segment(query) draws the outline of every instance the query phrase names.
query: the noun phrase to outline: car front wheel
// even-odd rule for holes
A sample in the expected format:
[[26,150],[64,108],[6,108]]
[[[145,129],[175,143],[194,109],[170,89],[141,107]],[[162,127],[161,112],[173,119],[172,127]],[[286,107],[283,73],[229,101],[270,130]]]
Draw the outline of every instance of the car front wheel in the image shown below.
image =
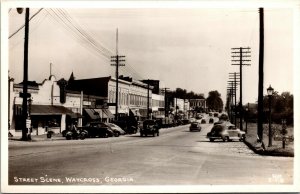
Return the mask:
[[228,136],[227,135],[224,139],[223,137],[223,142],[227,141],[228,143],[230,140]]

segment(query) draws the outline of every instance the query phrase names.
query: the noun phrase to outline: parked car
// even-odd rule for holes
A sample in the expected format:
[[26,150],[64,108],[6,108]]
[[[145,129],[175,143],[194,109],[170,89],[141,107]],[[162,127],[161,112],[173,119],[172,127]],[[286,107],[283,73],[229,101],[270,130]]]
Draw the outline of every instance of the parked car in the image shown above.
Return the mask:
[[209,112],[209,115],[210,117],[214,115],[213,114],[212,112]]
[[218,117],[219,115],[220,114],[216,112],[212,115],[215,117]]
[[212,118],[210,118],[209,121],[209,123],[214,123],[214,119]]
[[241,131],[232,124],[229,122],[220,122],[219,124],[215,124],[209,133],[207,133],[207,139],[208,137],[210,141],[215,141],[213,140],[220,139],[224,141],[224,142],[227,141],[237,140],[241,141],[245,140],[245,132]]
[[190,131],[199,131],[200,132],[201,131],[201,127],[199,122],[192,122],[190,126]]
[[153,137],[156,135],[159,136],[159,128],[156,122],[154,121],[156,120],[146,120],[143,122],[143,126],[140,130],[140,136],[146,136],[150,134],[154,136]]
[[110,137],[114,136],[114,133],[105,123],[101,122],[90,122],[92,123],[88,123],[86,126],[82,127],[82,129],[87,131],[87,137]]
[[139,127],[138,126],[138,121],[137,121],[134,119],[130,117],[126,117],[124,118],[120,117],[118,121],[114,121],[114,125],[115,124],[125,131],[128,134],[133,134],[137,133]]
[[110,130],[111,128],[115,134],[115,136],[124,135],[126,132],[121,128],[117,125],[112,123],[105,123],[109,128],[110,126]]
[[206,124],[206,120],[204,119],[202,119],[201,122],[201,124]]

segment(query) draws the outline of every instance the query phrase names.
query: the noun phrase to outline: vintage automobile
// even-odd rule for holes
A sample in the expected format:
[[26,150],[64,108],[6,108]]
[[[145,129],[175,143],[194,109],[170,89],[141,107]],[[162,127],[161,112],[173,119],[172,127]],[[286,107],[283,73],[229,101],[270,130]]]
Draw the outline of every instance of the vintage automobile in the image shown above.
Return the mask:
[[220,139],[224,141],[230,141],[235,140],[244,141],[245,139],[245,132],[241,131],[234,125],[229,122],[221,122],[219,123],[214,125],[210,132],[208,133],[207,134],[207,138],[211,141],[213,141],[217,139]]
[[105,137],[103,138],[115,136],[115,134],[105,123],[99,122],[92,122],[90,123],[89,123],[85,126],[82,127],[83,130],[87,131],[87,137]]
[[140,136],[148,136],[150,134],[154,137],[155,135],[159,136],[159,128],[156,122],[154,121],[156,120],[146,120],[143,122],[143,126],[140,130]]
[[112,123],[105,123],[109,128],[110,126],[111,131],[112,129],[115,134],[115,136],[124,135],[126,132],[121,128],[117,125]]
[[192,122],[190,126],[190,130],[191,132],[194,131],[199,131],[200,132],[201,131],[201,127],[199,122]]

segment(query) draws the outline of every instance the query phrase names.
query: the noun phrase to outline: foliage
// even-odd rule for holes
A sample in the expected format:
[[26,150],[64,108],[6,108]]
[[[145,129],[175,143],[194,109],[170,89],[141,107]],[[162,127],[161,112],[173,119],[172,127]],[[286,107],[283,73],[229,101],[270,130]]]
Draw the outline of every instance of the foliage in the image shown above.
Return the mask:
[[223,109],[223,102],[221,96],[221,94],[216,90],[214,91],[210,91],[208,96],[206,100],[207,106],[208,108],[212,110],[219,111]]
[[[281,124],[282,119],[286,119],[287,124],[289,125],[293,124],[293,99],[293,95],[288,92],[284,92],[280,94],[277,93],[279,92],[274,92],[273,96],[271,98],[271,120],[276,123]],[[269,97],[266,95],[263,100],[264,108],[263,122],[268,122],[269,116]],[[257,119],[257,109],[248,109],[250,110],[246,113],[248,121],[253,120],[253,121]]]
[[187,92],[187,90],[185,89],[180,88],[176,88],[176,90],[175,91],[171,91],[170,90],[169,95],[174,98],[187,99],[204,99],[203,95],[192,92],[194,91]]

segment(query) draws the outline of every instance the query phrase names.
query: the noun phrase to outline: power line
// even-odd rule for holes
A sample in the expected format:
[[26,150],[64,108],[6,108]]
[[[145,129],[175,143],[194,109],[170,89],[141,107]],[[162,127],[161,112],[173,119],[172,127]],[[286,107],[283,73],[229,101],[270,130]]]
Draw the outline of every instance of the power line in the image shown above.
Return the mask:
[[[23,25],[8,37],[8,39],[9,39],[19,32],[19,31],[25,27],[25,24],[23,24]],[[34,15],[29,18],[29,21],[31,21],[31,19],[32,19],[39,13],[44,9],[42,8],[38,10]]]
[[[60,10],[66,19],[79,31],[83,33],[82,34],[96,46],[105,52],[109,53],[110,56],[114,55],[113,54],[113,52],[109,49],[108,49],[100,44],[91,37],[81,26],[77,24],[76,27],[75,27],[74,23],[76,23],[72,17],[68,14],[66,10],[61,9],[57,9]],[[138,79],[142,79],[142,75],[141,77],[137,72],[131,65],[127,64],[126,68],[120,71],[125,71],[131,74],[136,76]]]
[[[41,14],[45,13],[43,14],[45,15],[41,16],[41,17],[33,27],[33,24],[35,23],[31,23],[31,28],[29,29],[30,33],[36,32],[35,31],[42,22],[47,18],[48,14],[47,12],[42,12]],[[20,40],[16,42],[16,43],[11,46],[10,45],[10,49],[12,49],[21,43],[23,39],[20,39]]]

